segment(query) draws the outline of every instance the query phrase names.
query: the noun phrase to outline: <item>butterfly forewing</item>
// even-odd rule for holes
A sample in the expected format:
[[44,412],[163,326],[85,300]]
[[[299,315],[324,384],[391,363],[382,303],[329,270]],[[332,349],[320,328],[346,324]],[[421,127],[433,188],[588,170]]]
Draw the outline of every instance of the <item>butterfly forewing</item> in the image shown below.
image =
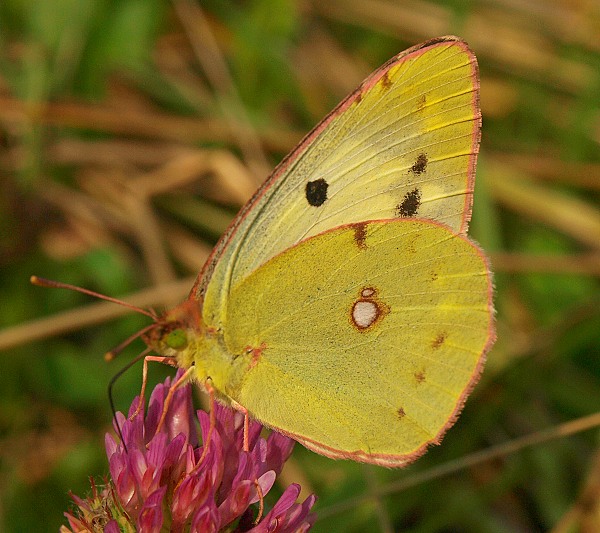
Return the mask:
[[443,38],[411,49],[389,61],[374,73],[303,140],[296,150],[285,159],[248,206],[241,212],[217,247],[216,252],[198,280],[192,296],[203,302],[203,316],[208,324],[220,327],[227,312],[227,299],[231,284],[247,276],[270,258],[308,237],[341,225],[365,220],[422,217],[442,222],[459,233],[465,232],[470,215],[475,165],[479,142],[480,120],[476,58],[463,42],[454,38]]

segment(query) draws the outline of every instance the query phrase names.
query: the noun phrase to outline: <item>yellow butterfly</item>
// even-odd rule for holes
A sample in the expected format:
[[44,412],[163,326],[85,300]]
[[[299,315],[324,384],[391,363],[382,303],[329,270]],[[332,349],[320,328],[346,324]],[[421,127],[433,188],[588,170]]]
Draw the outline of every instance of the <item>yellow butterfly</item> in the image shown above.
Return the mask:
[[279,166],[238,215],[215,248],[185,302],[159,319],[145,340],[156,352],[171,359],[217,398],[323,455],[389,466],[403,466],[418,457],[452,425],[481,372],[485,356],[495,339],[491,274],[484,254],[467,236],[480,135],[479,84],[476,59],[465,43],[456,37],[443,37],[416,46],[387,61],[331,112]]

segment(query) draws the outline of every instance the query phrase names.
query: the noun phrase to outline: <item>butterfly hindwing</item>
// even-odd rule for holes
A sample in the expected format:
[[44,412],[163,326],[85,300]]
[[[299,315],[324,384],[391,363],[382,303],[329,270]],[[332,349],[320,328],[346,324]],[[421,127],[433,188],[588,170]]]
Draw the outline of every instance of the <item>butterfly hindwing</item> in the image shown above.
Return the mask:
[[249,354],[248,370],[238,384],[226,392],[261,422],[274,427],[325,455],[399,466],[419,456],[430,443],[437,442],[456,417],[468,393],[480,375],[485,353],[493,337],[489,267],[481,251],[469,240],[440,225],[420,220],[373,221],[334,229],[305,240],[272,259],[231,288],[229,313],[224,327],[226,348],[232,353]]

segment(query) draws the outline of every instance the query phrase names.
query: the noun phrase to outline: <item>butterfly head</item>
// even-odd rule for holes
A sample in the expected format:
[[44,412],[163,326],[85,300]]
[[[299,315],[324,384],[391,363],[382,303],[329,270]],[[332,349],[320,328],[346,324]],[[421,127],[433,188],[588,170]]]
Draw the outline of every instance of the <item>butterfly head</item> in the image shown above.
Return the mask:
[[148,330],[142,337],[147,346],[157,353],[167,357],[175,357],[179,365],[186,368],[191,365],[190,346],[200,333],[202,327],[199,307],[195,300],[188,299],[178,306],[158,317],[153,327]]

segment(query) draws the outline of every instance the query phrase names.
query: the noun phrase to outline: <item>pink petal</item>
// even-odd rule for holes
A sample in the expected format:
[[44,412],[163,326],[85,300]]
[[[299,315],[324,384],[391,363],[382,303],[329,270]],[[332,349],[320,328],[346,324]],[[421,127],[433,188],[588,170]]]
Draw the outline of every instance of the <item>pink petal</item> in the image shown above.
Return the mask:
[[[270,491],[276,479],[276,475],[274,471],[270,470],[261,476],[257,480],[262,492],[263,497]],[[255,488],[254,493],[249,503],[250,504],[256,503],[260,499],[258,493]]]
[[137,520],[137,531],[140,533],[159,533],[163,524],[163,517],[162,506],[167,487],[161,487],[149,496],[145,502]]

